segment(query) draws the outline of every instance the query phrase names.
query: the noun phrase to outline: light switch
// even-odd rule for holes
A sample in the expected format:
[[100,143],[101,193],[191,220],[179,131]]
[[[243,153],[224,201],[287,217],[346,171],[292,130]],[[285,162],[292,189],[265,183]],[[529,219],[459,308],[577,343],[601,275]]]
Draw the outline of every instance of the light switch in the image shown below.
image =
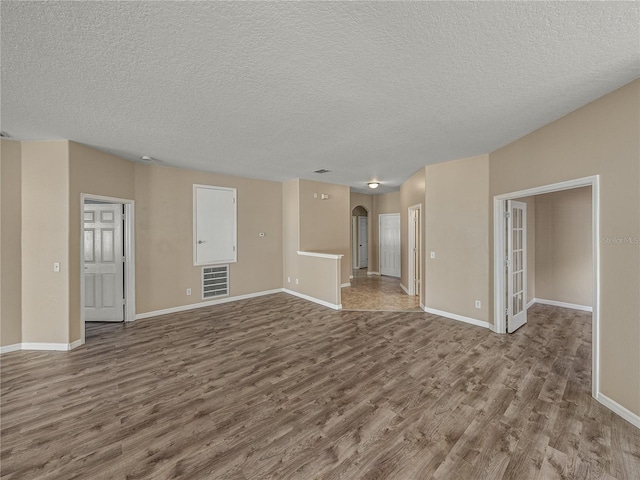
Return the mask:
[[433,250],[431,253],[430,251],[430,257],[431,259],[435,259],[436,258],[436,254]]
[[53,271],[57,273],[61,272],[60,271],[60,262],[54,262]]

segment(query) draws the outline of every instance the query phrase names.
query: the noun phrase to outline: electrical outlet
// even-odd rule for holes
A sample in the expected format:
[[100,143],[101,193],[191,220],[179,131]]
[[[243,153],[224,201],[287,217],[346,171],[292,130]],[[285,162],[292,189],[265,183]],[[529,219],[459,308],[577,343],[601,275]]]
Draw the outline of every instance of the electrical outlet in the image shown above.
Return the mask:
[[295,284],[298,285],[299,283],[299,279],[296,278],[295,280]]
[[481,302],[480,300],[476,300],[475,303],[475,307],[476,309],[480,309],[481,307]]
[[290,283],[291,283],[291,278],[289,275],[287,278],[287,282]]
[[187,288],[186,291],[186,295],[189,296],[193,293],[192,292],[191,288]]
[[436,257],[436,253],[433,251],[430,252],[430,257],[431,259],[435,259]]

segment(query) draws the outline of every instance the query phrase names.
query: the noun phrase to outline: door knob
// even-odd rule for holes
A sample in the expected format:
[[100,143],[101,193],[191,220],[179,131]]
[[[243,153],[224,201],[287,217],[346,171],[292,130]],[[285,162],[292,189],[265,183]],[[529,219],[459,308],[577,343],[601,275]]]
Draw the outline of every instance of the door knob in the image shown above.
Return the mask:
[[199,239],[197,243],[200,244],[206,243],[206,241],[200,240]]

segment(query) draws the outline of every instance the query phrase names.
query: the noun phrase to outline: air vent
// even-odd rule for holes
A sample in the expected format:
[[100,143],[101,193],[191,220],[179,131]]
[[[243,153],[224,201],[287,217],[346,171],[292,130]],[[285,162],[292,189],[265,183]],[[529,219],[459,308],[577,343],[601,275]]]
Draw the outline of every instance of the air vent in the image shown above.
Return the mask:
[[209,267],[203,267],[202,272],[202,285],[203,299],[208,299],[225,296],[229,295],[229,268],[228,264],[223,266]]
[[330,171],[331,170],[323,169],[319,169],[315,171],[314,172],[314,173],[321,174],[329,173]]
[[0,131],[0,138],[11,138],[11,135],[4,131]]

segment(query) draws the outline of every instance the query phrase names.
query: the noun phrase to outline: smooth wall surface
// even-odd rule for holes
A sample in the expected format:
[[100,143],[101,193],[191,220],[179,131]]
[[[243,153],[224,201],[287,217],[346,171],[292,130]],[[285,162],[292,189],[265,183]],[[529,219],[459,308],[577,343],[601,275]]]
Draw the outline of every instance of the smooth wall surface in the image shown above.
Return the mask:
[[[68,141],[22,142],[22,332],[22,342],[69,344],[69,178]],[[60,272],[54,272],[54,262],[60,263]]]
[[[640,416],[640,294],[640,247],[635,240],[640,238],[640,79],[621,88],[490,154],[490,201],[498,195],[594,175],[600,175],[600,374],[600,392]],[[491,298],[493,298],[493,269],[491,271]],[[493,211],[489,222],[493,226]],[[493,250],[490,256],[493,265]],[[491,245],[493,232],[491,227]]]
[[424,261],[425,257],[425,199],[425,176],[426,168],[422,168],[415,173],[401,186],[400,193],[401,247],[401,284],[407,287],[408,283],[408,208],[415,205],[422,204],[422,213],[421,224],[422,248],[421,255],[423,267],[421,300],[424,304],[425,294],[424,290],[426,283],[425,279],[426,273]]
[[134,163],[74,142],[69,142],[69,294],[69,337],[71,342],[80,339],[81,333],[81,304],[80,291],[81,277],[80,266],[81,254],[83,245],[81,239],[83,206],[81,202],[81,193],[90,194],[122,199],[133,200],[135,184],[134,178],[135,172]]
[[[283,192],[281,183],[249,179],[167,167],[135,164],[136,231],[136,310],[142,313],[203,302],[201,282],[202,267],[193,266],[193,184],[199,184],[237,188],[238,262],[230,264],[230,297],[282,288],[283,268]],[[192,288],[192,295],[186,296],[186,288]]]
[[21,142],[0,139],[0,271],[0,347],[22,343],[22,257],[21,234],[22,225],[21,214]]
[[535,227],[536,245],[536,294],[538,298],[592,307],[593,289],[592,210],[592,190],[590,186],[535,196],[535,202],[537,214]]
[[[341,284],[350,282],[351,262],[351,226],[350,189],[346,186],[300,179],[299,184],[299,246],[301,251],[324,252],[344,255],[341,262]],[[321,200],[321,194],[329,194],[329,199]]]
[[[425,306],[435,309],[483,321],[489,321],[489,292],[488,288],[489,270],[488,254],[489,250],[488,221],[489,216],[488,193],[489,159],[487,155],[473,157],[426,166],[426,207],[425,212],[426,232],[425,241],[426,247]],[[475,308],[475,300],[481,300],[481,309]],[[436,252],[436,259],[430,259],[430,252]]]

